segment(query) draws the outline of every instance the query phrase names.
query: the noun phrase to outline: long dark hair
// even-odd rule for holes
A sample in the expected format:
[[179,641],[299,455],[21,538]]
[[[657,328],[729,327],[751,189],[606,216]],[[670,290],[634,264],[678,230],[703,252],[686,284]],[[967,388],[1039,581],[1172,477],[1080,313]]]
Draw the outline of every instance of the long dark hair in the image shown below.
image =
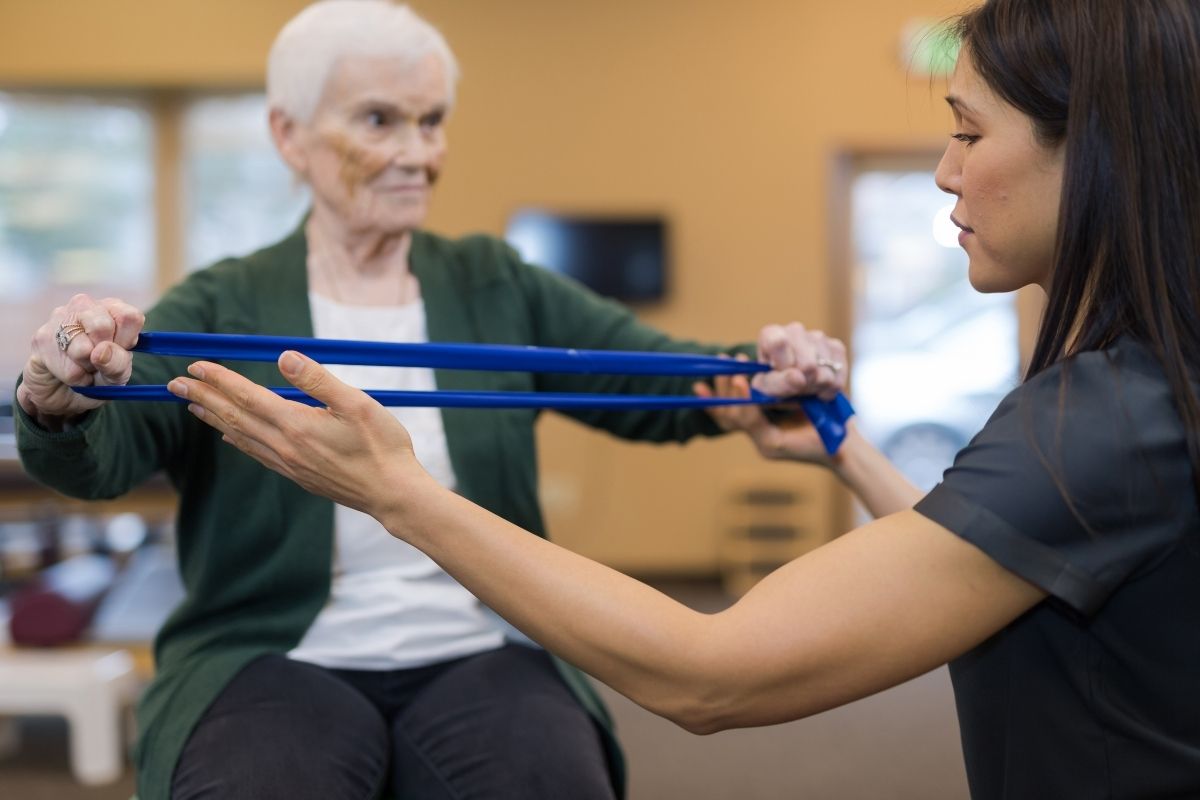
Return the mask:
[[1053,276],[1027,379],[1070,354],[1106,348],[1122,335],[1133,336],[1153,352],[1166,372],[1186,433],[1194,484],[1200,497],[1200,403],[1189,379],[1200,367],[1200,3],[1195,0],[990,0],[957,20],[954,27],[982,79],[999,96],[1032,119],[1036,135],[1047,145],[1065,145],[1065,165]]

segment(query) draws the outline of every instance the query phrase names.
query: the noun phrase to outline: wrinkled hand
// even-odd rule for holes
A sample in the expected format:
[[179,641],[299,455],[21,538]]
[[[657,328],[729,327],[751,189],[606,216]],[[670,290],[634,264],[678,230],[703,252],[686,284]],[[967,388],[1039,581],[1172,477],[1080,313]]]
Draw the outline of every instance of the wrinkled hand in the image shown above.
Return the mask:
[[[122,385],[128,382],[132,368],[132,355],[129,351],[136,344],[144,323],[144,315],[133,306],[112,297],[97,301],[84,294],[73,296],[67,305],[55,308],[48,321],[39,328],[32,339],[30,356],[24,368],[16,397],[24,411],[45,424],[79,415],[104,403],[72,392],[71,386],[104,385]],[[65,351],[61,350],[56,340],[56,334],[62,325],[82,325],[82,331],[73,335]]]
[[309,491],[378,518],[397,498],[407,481],[424,474],[415,458],[409,433],[390,412],[359,390],[342,383],[317,362],[292,351],[280,355],[279,370],[295,386],[327,406],[321,409],[284,399],[223,366],[201,361],[189,366],[190,378],[176,378],[167,386],[175,395],[188,399],[190,412],[223,434],[223,438],[264,465],[289,478]]
[[834,399],[838,393],[844,391],[847,371],[846,350],[842,341],[826,336],[822,331],[810,331],[797,322],[785,326],[769,325],[762,329],[758,340],[759,360],[771,364],[772,371],[755,375],[752,384],[759,391],[779,398],[800,395],[815,395],[826,401]]
[[[796,322],[788,326],[769,325],[759,334],[760,359],[781,369],[754,377],[760,391],[780,397],[815,394],[824,399],[831,399],[844,388],[845,348],[839,340],[829,338],[819,331],[809,331]],[[828,464],[829,457],[817,432],[801,409],[795,406],[777,407],[768,415],[757,405],[715,407],[706,410],[723,430],[745,432],[764,458]],[[715,377],[712,388],[703,382],[694,383],[693,390],[698,396],[748,398],[750,394],[750,382],[745,375]],[[841,365],[835,370],[831,365]]]

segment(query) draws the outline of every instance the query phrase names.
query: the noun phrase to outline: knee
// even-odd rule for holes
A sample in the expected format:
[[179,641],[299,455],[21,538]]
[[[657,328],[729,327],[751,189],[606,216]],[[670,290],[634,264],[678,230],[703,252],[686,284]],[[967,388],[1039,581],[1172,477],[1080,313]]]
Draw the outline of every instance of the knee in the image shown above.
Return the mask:
[[434,784],[451,788],[451,796],[471,797],[482,796],[528,800],[558,800],[567,796],[576,800],[612,800],[615,796],[602,736],[595,723],[573,698],[535,693],[522,696],[518,707],[500,704],[474,709],[468,725],[447,724],[443,729],[418,732],[397,725],[394,765],[396,786],[402,788],[401,796],[431,796],[418,787]]
[[214,798],[225,800],[292,800],[303,797],[318,797],[331,800],[365,800],[377,796],[387,776],[388,754],[386,731],[382,727],[372,735],[352,734],[333,746],[328,741],[308,740],[302,735],[263,737],[254,745],[236,748],[189,746],[178,762],[172,781],[171,800],[194,800]]
[[385,779],[390,756],[387,727],[381,714],[354,689],[313,668],[265,659],[250,666],[231,683],[197,723],[179,757],[173,773],[171,797],[185,800],[197,798],[250,799],[313,797],[363,800],[374,796]]

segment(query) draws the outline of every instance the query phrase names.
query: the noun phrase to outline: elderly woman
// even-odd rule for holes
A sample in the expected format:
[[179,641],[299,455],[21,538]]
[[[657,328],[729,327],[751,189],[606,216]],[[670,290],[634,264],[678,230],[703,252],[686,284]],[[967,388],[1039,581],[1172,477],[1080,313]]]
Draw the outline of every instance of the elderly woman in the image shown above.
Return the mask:
[[[482,236],[452,241],[421,230],[447,151],[445,123],[454,103],[456,62],[440,34],[406,7],[378,0],[331,0],[308,7],[282,30],[271,51],[267,78],[271,130],[283,160],[312,188],[312,211],[297,232],[265,250],[200,271],[167,293],[146,316],[121,301],[75,297],[40,328],[18,390],[20,453],[29,473],[66,494],[87,498],[118,497],[157,470],[165,470],[181,494],[177,551],[187,593],[156,641],[157,675],[139,707],[139,792],[144,800],[171,796],[368,798],[389,787],[399,797],[607,798],[621,791],[620,759],[599,700],[579,673],[539,649],[509,644],[499,620],[435,563],[363,513],[311,494],[227,446],[179,405],[92,403],[69,390],[74,384],[164,383],[187,365],[179,360],[133,359],[129,351],[142,329],[271,334],[403,342],[466,341],[630,350],[714,351],[668,338],[639,324],[627,311],[520,259],[499,241]],[[407,409],[393,412],[411,433],[417,457],[439,483],[531,532],[544,534],[535,484],[534,412]],[[346,367],[334,370],[344,381],[380,388],[682,393],[691,388],[685,379],[541,376]],[[703,412],[583,412],[572,414],[583,423],[637,441],[680,441],[721,431]],[[239,368],[258,384],[282,383],[273,364]]]

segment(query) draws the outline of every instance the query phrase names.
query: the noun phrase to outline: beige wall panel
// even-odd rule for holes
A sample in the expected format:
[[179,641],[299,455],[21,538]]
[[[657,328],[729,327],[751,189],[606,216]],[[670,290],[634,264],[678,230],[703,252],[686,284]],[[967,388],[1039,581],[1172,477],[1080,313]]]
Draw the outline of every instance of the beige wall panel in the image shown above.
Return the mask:
[[[446,233],[500,232],[509,213],[525,204],[587,212],[652,211],[668,215],[674,232],[670,299],[640,313],[645,320],[677,334],[722,341],[753,338],[763,322],[797,319],[823,329],[842,317],[832,309],[828,202],[831,156],[844,148],[938,146],[949,125],[937,85],[907,74],[898,52],[901,29],[913,17],[944,17],[964,6],[943,0],[755,0],[735,3],[728,0],[428,0],[414,5],[443,29],[462,62],[460,107],[450,125],[451,156],[431,226]],[[43,0],[3,0],[0,4],[0,85],[139,86],[256,85],[272,35],[303,3],[286,0]],[[620,445],[565,421],[543,422],[543,469],[551,525],[558,541],[617,566],[642,571],[708,571],[715,566],[721,490],[729,476],[763,468],[744,441],[702,442],[683,448]],[[767,469],[790,469],[823,509],[833,535],[833,482],[814,470],[772,464]]]

